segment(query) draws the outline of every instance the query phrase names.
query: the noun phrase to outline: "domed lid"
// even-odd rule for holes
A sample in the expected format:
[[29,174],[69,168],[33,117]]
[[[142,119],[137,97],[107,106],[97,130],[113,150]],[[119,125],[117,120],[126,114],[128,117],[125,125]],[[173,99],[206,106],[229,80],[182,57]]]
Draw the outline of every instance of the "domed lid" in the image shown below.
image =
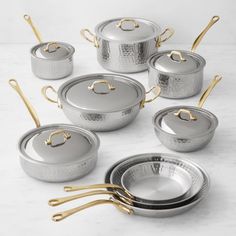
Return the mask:
[[67,82],[61,86],[58,92],[59,98],[64,100],[64,102],[68,103],[73,106],[82,109],[89,111],[106,112],[119,111],[130,107],[139,103],[145,99],[145,90],[142,84],[139,83],[139,82],[128,77],[115,74],[93,74],[91,75],[81,76]]
[[162,72],[178,74],[182,74],[191,73],[195,71],[200,68],[201,65],[205,65],[205,60],[202,58],[193,53],[184,51],[166,51],[164,52],[158,53],[152,57],[150,62],[152,66]]
[[145,40],[149,38],[153,38],[157,37],[160,33],[160,27],[154,23],[150,21],[144,19],[136,18],[116,18],[118,19],[114,19],[103,22],[96,27],[96,34],[97,34],[109,40],[120,41],[131,42]]
[[46,42],[48,43],[43,43],[39,44],[32,48],[31,53],[38,58],[53,60],[59,60],[64,59],[74,53],[74,49],[71,45],[59,42]]

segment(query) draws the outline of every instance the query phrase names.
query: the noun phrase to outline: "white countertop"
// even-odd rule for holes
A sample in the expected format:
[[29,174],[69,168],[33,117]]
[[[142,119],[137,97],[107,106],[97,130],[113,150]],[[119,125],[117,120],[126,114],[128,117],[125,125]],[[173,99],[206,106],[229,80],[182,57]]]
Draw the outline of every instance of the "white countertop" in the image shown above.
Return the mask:
[[[235,104],[236,98],[236,46],[224,45],[209,46],[203,45],[197,51],[208,60],[205,70],[204,89],[208,84],[215,74],[221,74],[224,78],[217,86],[205,104],[205,108],[211,110],[219,119],[220,123],[213,140],[205,149],[196,152],[176,155],[184,157],[196,162],[206,169],[211,178],[211,189],[208,198],[192,209],[184,214],[169,218],[159,219],[125,215],[116,210],[113,206],[99,206],[85,210],[58,223],[51,221],[51,215],[56,212],[80,205],[95,198],[79,200],[54,208],[48,206],[47,202],[50,198],[69,195],[63,192],[63,183],[59,184],[45,183],[35,180],[27,176],[20,167],[16,145],[21,134],[34,127],[33,123],[22,102],[7,82],[9,78],[16,78],[38,113],[42,124],[57,123],[69,123],[61,110],[55,105],[48,103],[41,95],[40,90],[42,86],[50,84],[58,88],[61,83],[65,82],[69,78],[57,81],[46,81],[38,79],[31,73],[29,49],[31,45],[16,45],[0,44],[0,105],[1,139],[0,152],[2,161],[0,167],[1,183],[0,206],[0,236],[11,235],[37,236],[48,235],[66,236],[75,235],[163,235],[192,235],[236,235],[235,217],[236,213],[236,136],[235,132],[236,126],[236,108]],[[161,98],[146,106],[132,124],[118,131],[107,133],[98,133],[101,140],[101,144],[97,166],[90,174],[83,178],[68,184],[85,185],[97,183],[103,183],[104,174],[111,165],[122,158],[139,153],[154,152],[174,153],[161,145],[154,133],[151,121],[153,114],[160,109],[168,106],[182,104],[195,106],[200,96],[196,96],[191,98],[182,100],[170,100]],[[94,48],[86,44],[75,45],[76,51],[74,62],[75,69],[72,77],[89,73],[105,72],[96,61],[96,53]],[[147,72],[129,75],[141,82],[147,87]],[[188,45],[169,45],[162,48],[175,48],[188,49]]]

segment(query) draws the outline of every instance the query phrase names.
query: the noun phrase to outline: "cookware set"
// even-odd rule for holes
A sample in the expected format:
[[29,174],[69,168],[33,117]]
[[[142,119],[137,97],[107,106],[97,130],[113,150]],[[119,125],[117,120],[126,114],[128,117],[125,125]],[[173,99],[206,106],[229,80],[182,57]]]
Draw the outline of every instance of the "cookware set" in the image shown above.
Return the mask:
[[[20,162],[23,169],[28,175],[39,180],[49,182],[65,182],[80,178],[89,173],[95,168],[98,156],[98,151],[100,143],[99,138],[93,131],[113,131],[121,128],[131,123],[145,106],[159,97],[174,98],[186,98],[197,94],[202,90],[203,72],[206,62],[203,57],[195,53],[196,48],[208,30],[220,19],[215,15],[194,42],[191,51],[176,50],[159,51],[160,45],[173,35],[174,31],[170,27],[161,32],[160,27],[152,21],[139,18],[120,18],[112,19],[99,23],[95,28],[95,35],[87,29],[82,29],[81,34],[85,39],[93,44],[97,51],[97,59],[101,66],[110,71],[117,72],[121,74],[105,73],[97,73],[78,76],[63,83],[57,91],[52,85],[44,86],[41,90],[43,97],[48,101],[57,105],[73,124],[52,124],[41,126],[38,116],[29,101],[25,96],[16,80],[9,80],[9,84],[18,94],[26,106],[36,125],[34,129],[27,132],[19,139],[18,146]],[[73,214],[96,205],[109,204],[114,205],[120,212],[148,217],[162,217],[173,216],[187,211],[206,197],[210,186],[210,181],[206,171],[195,163],[174,155],[161,153],[145,153],[125,158],[112,165],[105,174],[104,183],[85,186],[64,186],[65,192],[79,192],[79,193],[49,200],[49,206],[58,206],[65,203],[87,197],[101,195],[110,197],[98,199],[65,211],[54,214],[52,220],[59,221]],[[202,107],[205,101],[217,83],[221,80],[222,76],[216,75],[207,89],[202,95],[197,106],[190,106],[182,105],[170,107],[157,111],[152,120],[156,136],[165,147],[178,152],[191,152],[202,148],[210,142],[218,125],[218,119],[214,114]],[[25,14],[24,19],[29,23],[39,43],[31,49],[31,59],[32,71],[38,78],[50,80],[59,79],[69,76],[73,70],[73,56],[75,49],[70,44],[56,41],[42,42],[40,35],[29,16]],[[147,70],[150,89],[146,91],[145,87],[138,81],[123,74]],[[56,98],[50,97],[52,92],[56,93]]]

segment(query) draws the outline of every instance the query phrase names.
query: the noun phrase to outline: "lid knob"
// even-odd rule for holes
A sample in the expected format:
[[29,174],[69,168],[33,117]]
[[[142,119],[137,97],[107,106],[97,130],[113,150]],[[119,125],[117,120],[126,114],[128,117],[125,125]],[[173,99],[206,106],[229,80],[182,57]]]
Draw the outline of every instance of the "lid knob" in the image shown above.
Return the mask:
[[[53,42],[49,42],[44,49],[45,52],[51,53],[56,51],[61,47],[57,44],[59,43]],[[51,51],[50,49],[51,47]],[[55,47],[52,47],[53,46]]]
[[192,114],[190,110],[184,109],[179,109],[178,111],[174,113],[174,115],[179,117],[180,119],[185,120],[187,119],[183,119],[181,116],[181,113],[185,113],[185,114],[189,115],[189,119],[186,121],[193,120],[194,121],[198,119]]
[[[52,132],[49,137],[45,142],[46,145],[50,145],[52,147],[56,147],[60,145],[63,145],[67,140],[71,138],[71,134],[63,130],[57,130],[53,132]],[[58,144],[53,144],[52,138],[57,135],[61,135],[62,133],[63,137],[63,142],[62,142]]]
[[[116,26],[124,31],[132,31],[136,29],[134,28],[139,28],[139,25],[134,19],[124,18],[122,19],[118,22]],[[133,24],[133,28],[124,28],[123,25],[124,22],[132,22]]]
[[[177,51],[171,51],[167,56],[172,60],[178,62],[182,62],[187,60],[182,56],[181,52]],[[172,56],[178,56],[179,59],[177,60]]]
[[[115,87],[112,85],[106,80],[97,80],[93,82],[91,86],[88,86],[88,89],[93,91],[94,93],[99,94],[108,94],[110,91],[115,90]],[[109,91],[107,92],[98,92],[95,90],[95,86],[98,84],[103,84],[107,85]]]

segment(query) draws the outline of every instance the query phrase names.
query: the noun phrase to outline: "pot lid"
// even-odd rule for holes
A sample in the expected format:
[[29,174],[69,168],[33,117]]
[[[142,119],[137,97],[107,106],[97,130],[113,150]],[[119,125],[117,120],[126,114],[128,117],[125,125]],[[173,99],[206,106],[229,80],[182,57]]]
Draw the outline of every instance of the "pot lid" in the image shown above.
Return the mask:
[[35,46],[31,51],[31,53],[35,56],[39,58],[53,60],[59,60],[64,59],[74,53],[74,48],[70,45],[65,43],[57,42],[46,42],[48,43],[43,43]]
[[98,147],[98,141],[95,135],[91,132],[85,130],[81,128],[74,127],[71,125],[48,125],[37,128],[26,134],[21,143],[21,148],[24,153],[28,156],[35,161],[41,162],[47,164],[63,164],[81,160],[81,161],[93,150],[97,144]]
[[169,107],[171,108],[164,109],[158,112],[154,117],[154,123],[155,127],[159,127],[162,130],[170,134],[176,135],[182,137],[190,137],[202,135],[207,132],[211,130],[216,128],[218,122],[216,117],[211,113],[207,110],[195,107]]
[[154,23],[150,21],[144,19],[136,18],[117,18],[119,19],[114,19],[103,22],[97,26],[95,30],[97,34],[109,40],[120,41],[130,42],[143,40],[157,37],[160,33],[160,27]]
[[60,100],[63,99],[63,101],[69,104],[74,107],[94,112],[107,112],[118,111],[130,108],[145,99],[145,90],[142,84],[137,81],[125,76],[114,74],[93,74],[91,75],[81,76],[74,79],[65,83],[59,90],[58,95]]
[[158,53],[156,57],[153,57],[152,64],[155,68],[163,72],[180,74],[183,73],[190,73],[195,71],[199,68],[201,63],[199,60],[193,53],[184,51],[167,51],[164,53]]

